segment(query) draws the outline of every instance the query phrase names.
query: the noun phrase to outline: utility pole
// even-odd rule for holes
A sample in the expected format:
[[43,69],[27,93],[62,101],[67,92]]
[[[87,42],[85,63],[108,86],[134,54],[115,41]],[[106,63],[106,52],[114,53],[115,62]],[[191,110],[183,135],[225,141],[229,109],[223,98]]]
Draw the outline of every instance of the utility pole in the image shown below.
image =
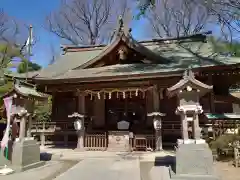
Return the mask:
[[26,46],[27,48],[27,55],[26,70],[26,81],[27,83],[28,75],[28,64],[30,60],[31,55],[32,41],[32,34],[33,36],[32,32],[32,28],[33,28],[31,24],[29,27],[29,35]]

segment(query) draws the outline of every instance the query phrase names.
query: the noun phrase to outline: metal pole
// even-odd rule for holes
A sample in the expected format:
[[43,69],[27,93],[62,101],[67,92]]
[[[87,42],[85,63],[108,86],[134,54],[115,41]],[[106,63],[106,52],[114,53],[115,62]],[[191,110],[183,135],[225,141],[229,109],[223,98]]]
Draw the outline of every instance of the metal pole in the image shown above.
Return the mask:
[[27,51],[28,49],[27,56],[26,71],[26,81],[27,83],[28,75],[28,64],[30,60],[31,54],[32,40],[32,25],[30,25],[29,30],[29,43],[27,49],[28,47]]

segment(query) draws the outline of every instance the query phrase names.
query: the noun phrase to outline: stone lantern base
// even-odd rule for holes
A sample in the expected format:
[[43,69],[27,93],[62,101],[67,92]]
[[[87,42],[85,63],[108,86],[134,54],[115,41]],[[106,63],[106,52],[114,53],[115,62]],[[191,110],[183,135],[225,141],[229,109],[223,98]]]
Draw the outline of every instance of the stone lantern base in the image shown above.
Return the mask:
[[40,167],[38,166],[44,165],[44,162],[40,161],[40,148],[38,144],[37,145],[37,141],[32,138],[25,138],[25,139],[17,141],[14,142],[13,147],[12,158],[11,167],[15,172],[24,171],[33,168]]
[[171,178],[173,179],[182,180],[217,180],[220,178],[214,175],[213,164],[213,158],[212,153],[207,143],[195,144],[197,143],[192,143],[190,144],[179,144],[176,150],[176,159],[175,174],[172,170],[171,174]]

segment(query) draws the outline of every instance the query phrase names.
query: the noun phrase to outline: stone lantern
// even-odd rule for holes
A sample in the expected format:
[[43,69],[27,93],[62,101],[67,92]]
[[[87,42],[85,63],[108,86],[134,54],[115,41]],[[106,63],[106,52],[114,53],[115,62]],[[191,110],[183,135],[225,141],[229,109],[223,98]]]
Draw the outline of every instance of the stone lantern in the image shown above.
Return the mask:
[[151,112],[153,113],[148,113],[147,116],[153,117],[153,126],[155,130],[156,138],[156,151],[158,151],[162,150],[162,122],[161,117],[165,116],[165,114],[158,112]]
[[78,140],[77,147],[79,150],[84,150],[84,135],[85,131],[84,120],[85,116],[76,112],[75,112],[67,117],[76,119],[74,121],[74,127],[76,131],[78,136]]
[[[32,85],[25,82],[20,81],[16,80],[14,83],[13,89],[9,92],[3,96],[3,98],[12,97],[13,99],[11,106],[10,118],[15,122],[13,123],[20,122],[20,126],[19,137],[14,139],[11,154],[11,162],[10,164],[12,169],[16,171],[23,171],[31,168],[40,166],[44,164],[44,162],[40,161],[40,148],[37,142],[31,135],[31,121],[32,121],[31,117],[33,113],[34,101],[35,99],[43,101],[47,99],[47,95],[37,92],[36,88]],[[0,167],[1,165],[1,159],[0,161]]]
[[[200,97],[211,91],[213,87],[203,83],[195,79],[193,72],[189,69],[184,72],[183,79],[173,86],[167,89],[168,96],[178,96],[179,101],[179,105],[176,110],[176,113],[181,116],[182,128],[182,139],[179,139],[177,143],[176,154],[176,168],[175,172],[171,171],[171,179],[187,179],[216,180],[219,178],[214,175],[213,166],[213,158],[212,153],[208,145],[204,140],[200,139],[200,132],[199,121],[198,116],[203,112],[202,107],[199,103]],[[188,134],[188,123],[192,121],[193,139],[189,139]]]
[[[192,71],[190,70],[186,70],[184,74],[183,79],[173,86],[167,89],[168,95],[170,96],[174,96],[174,95],[178,96],[179,101],[179,105],[176,110],[176,114],[180,115],[182,124],[182,139],[178,140],[178,143],[188,144],[191,143],[204,143],[204,141],[200,139],[200,135],[201,131],[199,125],[199,114],[203,113],[202,107],[199,103],[199,101],[200,97],[211,91],[213,87],[203,83],[195,79],[195,77]],[[188,132],[188,123],[192,123],[193,139],[189,139]]]

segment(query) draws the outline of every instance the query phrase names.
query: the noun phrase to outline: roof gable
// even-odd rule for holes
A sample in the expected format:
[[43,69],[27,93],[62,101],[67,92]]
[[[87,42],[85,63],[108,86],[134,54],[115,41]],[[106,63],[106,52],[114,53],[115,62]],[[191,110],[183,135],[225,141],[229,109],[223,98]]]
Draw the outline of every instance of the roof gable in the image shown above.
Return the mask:
[[118,52],[122,46],[124,46],[140,54],[146,59],[152,62],[153,63],[158,64],[160,63],[165,64],[170,62],[169,60],[163,57],[152,51],[143,45],[134,40],[131,35],[127,36],[124,34],[122,34],[116,38],[114,42],[104,48],[101,53],[92,59],[82,64],[75,68],[73,69],[83,69],[91,67],[91,66],[99,61],[101,61],[103,57],[105,57],[112,53],[116,53],[116,50],[118,54]]

